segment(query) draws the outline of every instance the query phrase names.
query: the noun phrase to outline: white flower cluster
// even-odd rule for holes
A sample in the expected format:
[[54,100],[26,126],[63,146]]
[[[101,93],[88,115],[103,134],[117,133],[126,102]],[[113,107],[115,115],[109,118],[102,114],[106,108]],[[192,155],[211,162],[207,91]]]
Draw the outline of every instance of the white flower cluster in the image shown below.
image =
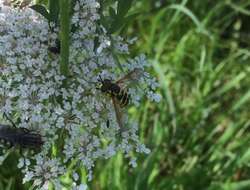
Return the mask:
[[[15,121],[18,117],[17,126],[38,131],[42,134],[45,143],[39,153],[21,158],[18,166],[22,169],[25,175],[23,182],[33,181],[33,186],[46,190],[51,183],[57,189],[61,189],[59,177],[64,175],[69,164],[72,171],[73,189],[87,189],[80,181],[77,173],[80,166],[88,170],[88,180],[92,180],[92,170],[97,159],[107,159],[115,155],[119,150],[131,159],[129,165],[136,166],[136,158],[130,156],[132,151],[149,154],[150,150],[140,143],[137,133],[139,128],[135,121],[126,120],[125,129],[120,133],[114,108],[111,99],[96,88],[98,76],[116,80],[135,68],[139,68],[144,71],[144,68],[149,66],[144,55],[131,59],[117,60],[117,55],[129,56],[128,49],[130,42],[120,37],[108,35],[105,28],[96,22],[101,18],[98,13],[99,3],[94,0],[79,0],[75,5],[71,22],[75,29],[71,34],[71,39],[69,63],[69,68],[71,75],[67,80],[67,88],[63,88],[63,81],[65,77],[59,72],[60,56],[49,51],[50,41],[58,38],[57,33],[50,32],[47,20],[37,13],[30,9],[18,10],[3,6],[0,1],[0,112],[9,114]],[[146,94],[150,99],[159,101],[159,96],[152,92],[158,85],[145,71],[140,80],[140,85],[129,89],[132,104],[138,105],[142,96]],[[96,39],[98,39],[98,47],[96,47]]]

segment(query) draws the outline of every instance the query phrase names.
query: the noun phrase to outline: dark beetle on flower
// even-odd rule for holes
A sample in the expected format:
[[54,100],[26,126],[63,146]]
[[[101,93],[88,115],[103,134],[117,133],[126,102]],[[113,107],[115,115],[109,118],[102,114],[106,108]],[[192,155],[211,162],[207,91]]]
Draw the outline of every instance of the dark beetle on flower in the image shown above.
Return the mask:
[[17,128],[13,121],[8,118],[6,114],[3,115],[13,124],[11,125],[0,124],[0,140],[4,141],[5,143],[9,143],[11,147],[14,146],[18,146],[22,148],[28,148],[35,149],[40,148],[43,144],[42,136],[40,134],[28,129],[24,128]]

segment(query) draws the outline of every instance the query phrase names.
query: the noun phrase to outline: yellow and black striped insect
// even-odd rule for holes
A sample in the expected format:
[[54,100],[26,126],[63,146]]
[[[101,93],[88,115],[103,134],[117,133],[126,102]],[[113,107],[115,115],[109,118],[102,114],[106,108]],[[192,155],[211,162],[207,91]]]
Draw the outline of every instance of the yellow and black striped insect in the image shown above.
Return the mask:
[[5,114],[4,113],[4,117],[9,121],[10,121],[12,125],[0,124],[0,140],[1,140],[7,144],[7,143],[10,144],[11,148],[13,145],[14,147],[18,146],[21,148],[27,148],[36,149],[41,148],[41,147],[44,143],[40,134],[31,130],[24,128],[17,128],[14,122]]
[[123,127],[123,123],[122,114],[121,108],[125,107],[129,104],[131,97],[129,93],[127,88],[128,84],[135,83],[136,83],[143,73],[143,69],[136,68],[115,82],[114,82],[110,79],[102,79],[100,75],[98,81],[99,83],[100,81],[101,85],[98,89],[99,89],[104,93],[110,96],[112,100],[114,107],[118,124],[121,129]]

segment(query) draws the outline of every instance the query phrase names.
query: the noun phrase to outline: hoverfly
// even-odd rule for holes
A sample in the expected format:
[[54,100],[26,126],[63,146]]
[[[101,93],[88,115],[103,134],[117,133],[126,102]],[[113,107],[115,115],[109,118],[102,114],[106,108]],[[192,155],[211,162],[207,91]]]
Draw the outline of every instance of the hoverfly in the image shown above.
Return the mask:
[[[112,100],[114,107],[117,120],[117,122],[121,130],[123,128],[123,124],[122,111],[121,109],[125,107],[129,104],[131,97],[129,93],[127,88],[128,84],[136,83],[139,80],[143,73],[143,69],[135,68],[135,69],[131,71],[127,74],[115,82],[114,82],[110,79],[102,79],[100,75],[99,76],[98,82],[102,83],[100,84],[102,85],[98,88],[102,92],[110,96]],[[106,122],[109,124],[109,121]]]
[[26,128],[17,128],[14,122],[4,113],[4,117],[9,121],[10,121],[12,125],[0,124],[0,139],[4,141],[5,143],[9,143],[11,147],[14,146],[19,146],[22,148],[40,148],[43,144],[42,136],[40,134]]

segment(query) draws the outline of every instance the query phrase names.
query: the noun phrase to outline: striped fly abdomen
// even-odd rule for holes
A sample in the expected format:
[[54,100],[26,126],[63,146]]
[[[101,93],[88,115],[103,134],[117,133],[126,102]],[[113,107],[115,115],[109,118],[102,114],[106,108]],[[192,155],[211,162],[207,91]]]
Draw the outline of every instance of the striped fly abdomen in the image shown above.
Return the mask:
[[119,94],[115,96],[119,102],[120,106],[123,107],[127,106],[129,104],[130,96],[127,91],[126,89],[121,89],[120,87],[120,91]]
[[127,106],[129,103],[130,95],[129,95],[127,90],[122,88],[117,84],[108,79],[103,79],[103,81],[100,77],[99,81],[100,81],[102,85],[101,84],[100,90],[104,93],[108,94],[113,97],[115,97],[118,101],[120,106],[123,107]]

